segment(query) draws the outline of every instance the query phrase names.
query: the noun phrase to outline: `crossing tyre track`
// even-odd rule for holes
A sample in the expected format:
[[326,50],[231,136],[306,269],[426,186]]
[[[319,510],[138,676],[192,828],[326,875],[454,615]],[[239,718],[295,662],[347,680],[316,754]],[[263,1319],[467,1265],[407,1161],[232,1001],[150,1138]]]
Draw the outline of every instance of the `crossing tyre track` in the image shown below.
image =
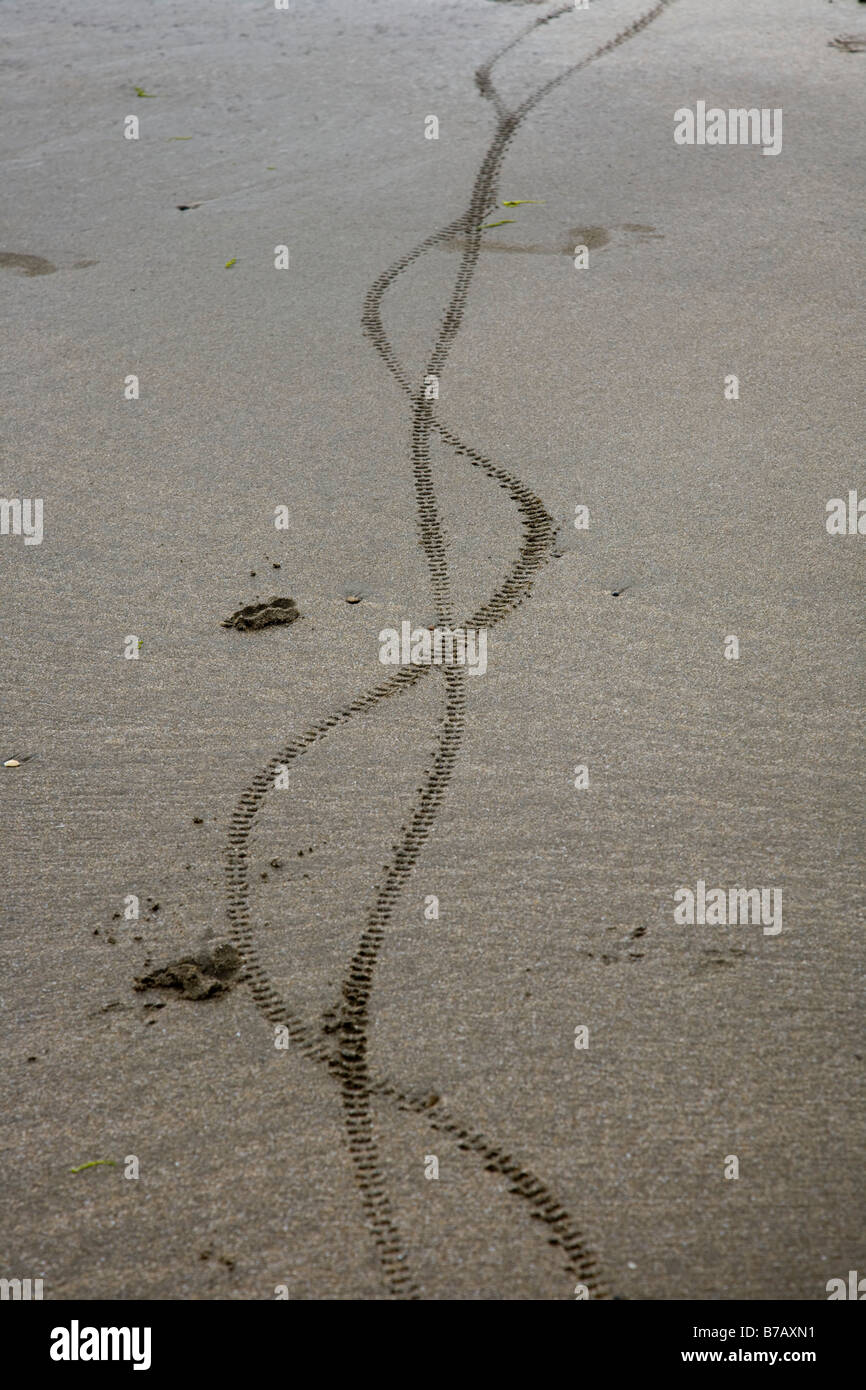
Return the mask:
[[[285,1027],[292,1044],[303,1056],[327,1069],[340,1089],[347,1142],[363,1208],[390,1296],[405,1299],[420,1299],[379,1160],[373,1116],[373,1100],[422,1117],[433,1131],[453,1137],[462,1151],[474,1155],[485,1171],[505,1177],[509,1191],[544,1228],[548,1242],[560,1252],[568,1276],[581,1282],[596,1300],[611,1297],[597,1260],[574,1220],[542,1180],[505,1149],[451,1114],[436,1095],[411,1092],[369,1067],[370,999],[380,947],[404,888],[433,825],[460,751],[465,717],[465,668],[445,665],[440,671],[429,666],[405,667],[295,737],[258,772],[239,799],[231,818],[226,852],[227,904],[230,934],[243,960],[244,976],[258,1010],[269,1023]],[[252,827],[277,774],[351,719],[415,686],[433,672],[443,685],[443,715],[434,753],[374,894],[374,901],[345,974],[336,1041],[295,1013],[272,983],[259,955],[250,905],[249,844]],[[495,63],[537,29],[573,11],[565,5],[533,21],[475,73],[475,86],[496,113],[496,129],[478,170],[467,210],[385,270],[368,292],[362,316],[363,331],[412,403],[411,459],[419,536],[426,557],[438,626],[455,626],[444,532],[438,508],[429,443],[434,431],[454,453],[507,491],[519,514],[523,532],[519,553],[501,584],[462,625],[491,628],[503,620],[529,595],[534,579],[552,555],[557,528],[541,501],[521,480],[462,441],[443,423],[421,385],[416,385],[396,357],[383,325],[380,308],[387,289],[423,254],[460,233],[464,246],[455,283],[423,375],[441,377],[462,322],[468,292],[482,246],[481,224],[497,202],[498,179],[507,147],[530,111],[558,85],[642,31],[676,1],[662,0],[599,48],[543,84],[513,109],[507,107],[491,80]]]

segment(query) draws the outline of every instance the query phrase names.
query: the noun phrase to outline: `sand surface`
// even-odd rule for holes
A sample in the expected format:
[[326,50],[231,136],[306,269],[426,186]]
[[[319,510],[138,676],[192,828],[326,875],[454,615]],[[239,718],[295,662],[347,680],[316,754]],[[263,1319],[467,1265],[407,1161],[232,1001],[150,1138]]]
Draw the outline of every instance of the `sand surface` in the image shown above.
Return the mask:
[[[43,543],[0,535],[2,706],[2,802],[0,1275],[44,1278],[46,1298],[295,1299],[562,1299],[585,1274],[592,1296],[632,1299],[824,1299],[826,1280],[863,1266],[862,578],[865,537],[827,534],[825,504],[866,483],[863,474],[863,132],[866,56],[829,42],[866,29],[862,5],[814,0],[683,0],[529,108],[502,153],[492,230],[478,233],[472,192],[498,119],[474,72],[551,6],[473,0],[293,0],[288,14],[253,0],[88,0],[51,6],[3,5],[3,497],[44,499]],[[359,698],[394,676],[378,659],[380,629],[438,622],[445,588],[458,618],[476,614],[513,571],[529,526],[539,531],[527,571],[491,626],[486,675],[433,671],[365,707]],[[597,0],[528,34],[491,72],[509,110],[647,12],[653,0]],[[784,149],[677,147],[673,111],[696,103],[784,109]],[[784,928],[676,924],[674,892],[698,884],[782,889]],[[364,333],[365,299],[379,277],[442,227],[471,218],[402,268],[380,298],[385,341]],[[249,632],[220,625],[240,608],[291,596],[300,618]],[[190,957],[200,962],[194,989],[134,989],[141,976]],[[439,400],[413,405],[382,353],[416,391],[440,357]],[[206,973],[215,948],[241,945],[240,970]],[[435,358],[448,303],[463,274],[458,323]]]

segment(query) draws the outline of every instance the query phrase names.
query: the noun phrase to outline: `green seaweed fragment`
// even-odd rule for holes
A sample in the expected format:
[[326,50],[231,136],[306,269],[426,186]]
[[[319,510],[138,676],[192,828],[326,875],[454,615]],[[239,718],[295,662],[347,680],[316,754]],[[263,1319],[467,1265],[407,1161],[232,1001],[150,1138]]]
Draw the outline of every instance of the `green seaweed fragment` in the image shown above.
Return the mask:
[[155,98],[156,94],[147,93],[143,87],[135,86],[134,89],[137,97],[142,98]]
[[236,262],[237,258],[230,258],[225,264],[225,268],[229,268],[233,266]]
[[534,200],[518,199],[516,200],[506,200],[502,202],[502,207],[514,207],[526,204],[543,204],[544,200]]
[[118,1166],[115,1160],[104,1160],[100,1159],[87,1162],[78,1166],[70,1168],[70,1172],[74,1174],[97,1166]]
[[489,229],[508,224],[513,223],[516,219],[504,219],[504,220],[482,225],[481,230]]

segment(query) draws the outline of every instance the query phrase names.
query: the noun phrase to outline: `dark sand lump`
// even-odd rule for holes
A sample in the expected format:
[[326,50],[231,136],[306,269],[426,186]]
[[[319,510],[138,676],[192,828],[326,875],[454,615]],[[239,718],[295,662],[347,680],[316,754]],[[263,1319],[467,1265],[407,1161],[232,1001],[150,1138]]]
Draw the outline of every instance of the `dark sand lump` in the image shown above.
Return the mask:
[[135,980],[134,989],[139,992],[151,989],[177,989],[183,998],[200,1000],[218,997],[231,988],[241,963],[239,954],[234,946],[229,943],[218,944],[212,951],[204,951],[197,957],[190,956],[168,964]]
[[286,624],[294,622],[300,615],[294,600],[290,597],[278,597],[274,596],[265,602],[248,605],[239,609],[228,618],[222,621],[222,626],[236,628],[243,631],[256,630],[272,624]]

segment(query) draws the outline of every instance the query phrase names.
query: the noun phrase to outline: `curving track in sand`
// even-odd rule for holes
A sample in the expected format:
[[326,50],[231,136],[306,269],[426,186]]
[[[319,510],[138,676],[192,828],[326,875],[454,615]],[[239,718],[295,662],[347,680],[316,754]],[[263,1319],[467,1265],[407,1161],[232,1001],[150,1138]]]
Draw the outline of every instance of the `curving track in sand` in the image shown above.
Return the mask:
[[[259,1011],[269,1023],[286,1026],[291,1042],[306,1058],[323,1066],[340,1087],[347,1140],[364,1211],[373,1235],[388,1293],[397,1298],[420,1298],[379,1164],[373,1117],[373,1101],[384,1101],[425,1118],[432,1130],[449,1134],[488,1171],[507,1177],[509,1192],[523,1201],[523,1210],[539,1221],[546,1240],[561,1253],[570,1282],[580,1281],[594,1298],[610,1298],[597,1260],[574,1221],[543,1182],[503,1148],[451,1115],[436,1097],[405,1090],[369,1068],[369,1003],[380,947],[404,887],[433,825],[461,746],[465,707],[465,667],[405,667],[296,737],[258,772],[233,809],[226,864],[230,934],[243,959],[245,978]],[[251,829],[281,765],[290,765],[334,730],[384,700],[413,688],[433,670],[443,681],[443,713],[436,749],[375,891],[374,902],[344,976],[336,1048],[326,1033],[297,1016],[273,985],[259,957],[250,907],[248,860]],[[421,386],[414,383],[396,358],[382,323],[381,304],[388,287],[428,250],[458,234],[463,238],[463,253],[451,297],[423,374],[441,376],[463,319],[468,291],[481,249],[481,225],[496,202],[499,174],[509,143],[525,118],[555,87],[634,36],[660,17],[675,0],[661,0],[609,41],[544,84],[511,110],[494,87],[491,74],[498,60],[535,30],[573,11],[566,4],[538,18],[475,72],[476,87],[495,112],[495,132],[479,167],[466,211],[384,271],[367,293],[362,320],[365,333],[410,400],[412,409],[411,465],[414,479],[418,530],[427,561],[438,625],[457,626],[430,454],[433,431],[458,455],[509,493],[524,527],[520,549],[504,581],[462,626],[491,628],[506,618],[529,594],[536,575],[552,556],[556,526],[539,498],[520,480],[464,443],[440,420]]]

